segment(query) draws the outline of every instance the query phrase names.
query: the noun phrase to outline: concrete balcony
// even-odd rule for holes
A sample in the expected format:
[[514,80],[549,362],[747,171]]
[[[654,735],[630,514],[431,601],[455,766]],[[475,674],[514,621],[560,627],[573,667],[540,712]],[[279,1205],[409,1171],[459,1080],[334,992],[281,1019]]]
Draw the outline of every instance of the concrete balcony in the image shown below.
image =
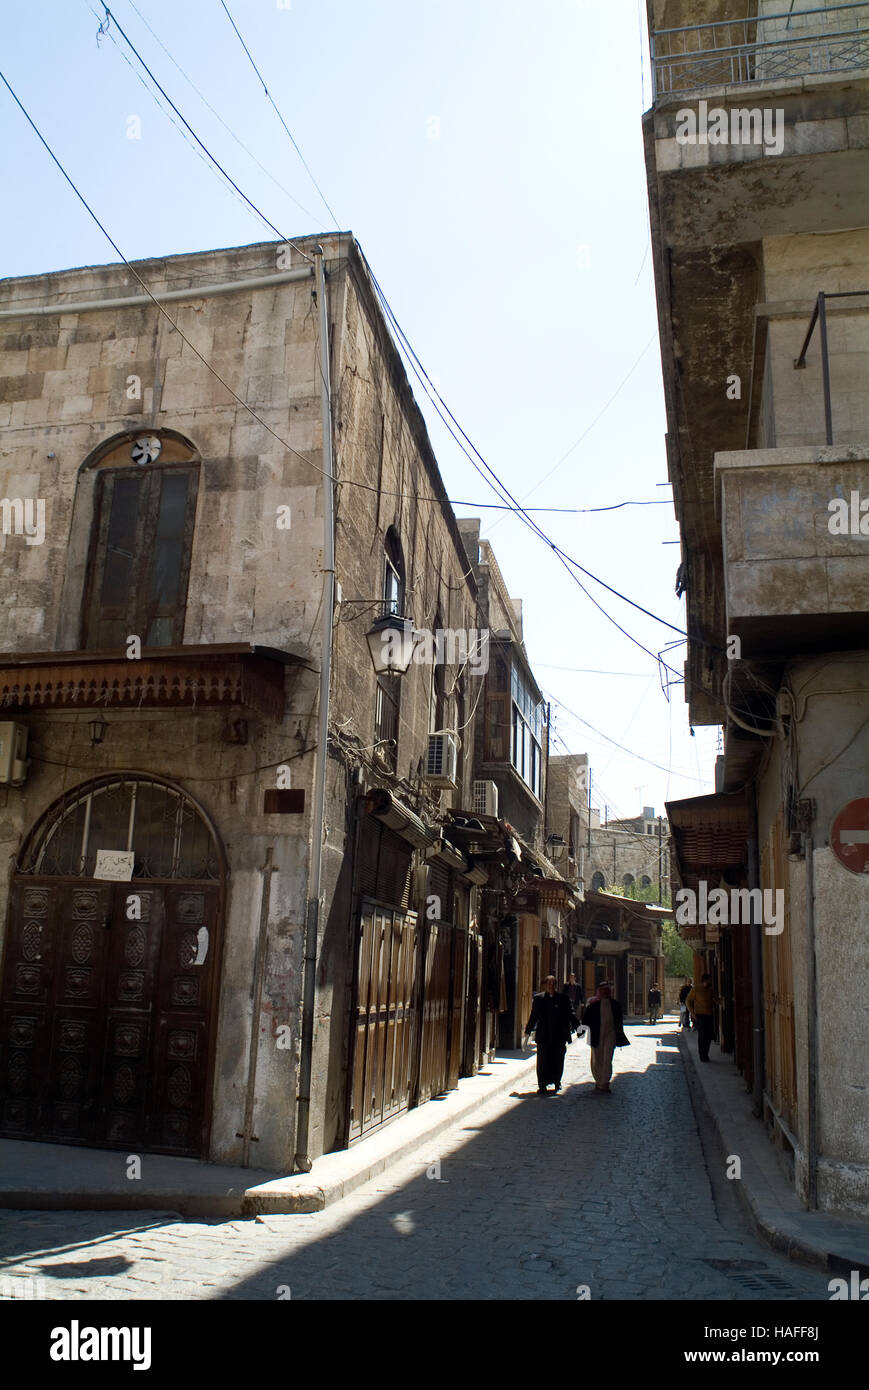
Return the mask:
[[789,448],[716,453],[715,478],[724,554],[727,634],[740,637],[743,659],[775,658],[816,651],[869,648],[869,440],[863,445]]
[[651,35],[653,89],[656,102],[713,87],[768,83],[783,79],[808,78],[857,70],[869,66],[869,6],[861,0],[847,0],[843,3],[819,5],[798,10],[773,4],[754,5],[755,13],[741,18],[727,18],[670,28],[656,28]]

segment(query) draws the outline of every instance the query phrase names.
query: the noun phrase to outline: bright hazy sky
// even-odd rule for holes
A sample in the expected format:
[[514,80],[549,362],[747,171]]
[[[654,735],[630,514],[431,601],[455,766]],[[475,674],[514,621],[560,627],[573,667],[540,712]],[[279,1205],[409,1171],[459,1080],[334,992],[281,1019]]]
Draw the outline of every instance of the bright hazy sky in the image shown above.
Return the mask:
[[[228,6],[339,226],[355,234],[420,359],[465,431],[514,495],[530,507],[585,508],[668,498],[665,427],[640,121],[650,101],[648,46],[637,0],[229,0]],[[96,0],[49,0],[6,10],[1,68],[61,162],[129,259],[245,244],[274,238],[158,107],[134,58],[114,26],[98,47]],[[457,505],[459,516],[480,515],[512,595],[523,600],[526,645],[538,680],[553,706],[553,752],[589,752],[595,803],[619,816],[711,790],[718,730],[689,731],[681,683],[663,695],[657,665],[595,609],[542,541],[505,513]],[[118,0],[112,12],[185,118],[252,201],[289,237],[336,227],[271,106],[218,0]],[[0,276],[15,276],[117,259],[0,85],[2,185],[7,195],[0,231]],[[543,529],[587,570],[681,629],[685,603],[674,596],[678,531],[670,504],[581,515],[533,513]],[[418,388],[449,496],[477,503],[498,501],[446,433]],[[654,653],[677,635],[580,576],[596,600]],[[203,102],[173,60],[271,176],[263,172]],[[668,657],[681,674],[685,645]]]

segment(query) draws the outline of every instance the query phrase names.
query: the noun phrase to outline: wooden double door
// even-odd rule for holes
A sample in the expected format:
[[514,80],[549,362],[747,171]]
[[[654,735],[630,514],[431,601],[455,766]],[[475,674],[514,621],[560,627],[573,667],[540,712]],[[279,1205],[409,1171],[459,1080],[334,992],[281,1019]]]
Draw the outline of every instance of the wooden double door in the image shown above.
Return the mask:
[[420,922],[416,913],[364,902],[360,910],[353,1052],[348,1140],[352,1142],[396,1115],[458,1085],[462,1051],[463,1007],[468,933],[444,922]]
[[206,1157],[210,1116],[212,1033],[219,953],[220,885],[210,882],[135,880],[123,883],[18,875],[12,881],[11,908],[0,991],[0,1133],[9,1137]]

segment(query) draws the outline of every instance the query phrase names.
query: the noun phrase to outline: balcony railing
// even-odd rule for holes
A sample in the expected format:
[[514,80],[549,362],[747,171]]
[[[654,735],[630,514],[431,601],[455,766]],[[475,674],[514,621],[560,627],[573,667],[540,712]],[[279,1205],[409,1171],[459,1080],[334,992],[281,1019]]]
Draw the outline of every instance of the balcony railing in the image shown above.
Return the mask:
[[835,292],[831,293],[819,292],[805,337],[799,357],[794,360],[794,369],[804,369],[806,365],[806,356],[816,323],[819,329],[824,408],[826,445],[834,444],[833,428],[831,384],[827,330],[826,301],[830,299],[845,299],[857,297],[869,297],[869,290],[861,291]]
[[858,0],[850,3],[655,31],[650,37],[654,102],[696,91],[736,84],[773,82],[777,80],[869,68],[869,2]]

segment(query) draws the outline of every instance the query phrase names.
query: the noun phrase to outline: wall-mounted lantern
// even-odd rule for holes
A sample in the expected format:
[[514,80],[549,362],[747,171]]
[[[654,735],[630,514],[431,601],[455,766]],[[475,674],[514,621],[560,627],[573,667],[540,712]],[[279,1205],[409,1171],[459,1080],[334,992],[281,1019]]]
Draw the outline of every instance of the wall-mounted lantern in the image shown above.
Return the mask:
[[413,650],[413,624],[411,619],[392,614],[384,614],[374,622],[366,634],[366,638],[375,672],[379,675],[404,675],[409,667]]

